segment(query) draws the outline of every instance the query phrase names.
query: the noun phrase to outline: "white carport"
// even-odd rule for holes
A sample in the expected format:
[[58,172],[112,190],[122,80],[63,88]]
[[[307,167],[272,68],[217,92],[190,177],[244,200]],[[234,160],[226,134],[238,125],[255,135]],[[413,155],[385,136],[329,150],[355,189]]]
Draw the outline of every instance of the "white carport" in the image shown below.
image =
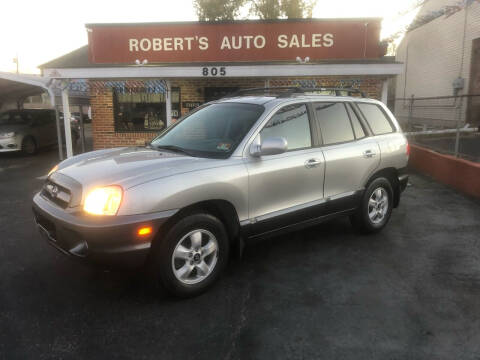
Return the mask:
[[[51,105],[56,111],[56,122],[58,142],[59,154],[60,159],[63,159],[62,138],[61,134],[60,119],[56,104],[54,89],[55,82],[51,79],[39,76],[7,73],[5,72],[0,72],[0,109],[2,103],[15,102],[18,109],[22,107],[23,102],[25,98],[45,92],[49,94]],[[68,103],[68,96],[61,96],[67,100],[63,103],[64,115],[64,124],[67,148],[67,156],[72,156],[72,145],[70,123],[70,113]]]

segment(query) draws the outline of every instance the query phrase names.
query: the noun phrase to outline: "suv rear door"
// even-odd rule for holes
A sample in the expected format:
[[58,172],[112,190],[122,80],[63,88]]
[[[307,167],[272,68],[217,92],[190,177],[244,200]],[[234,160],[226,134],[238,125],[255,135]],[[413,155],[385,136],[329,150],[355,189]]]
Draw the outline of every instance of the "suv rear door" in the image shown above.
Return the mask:
[[287,140],[288,148],[286,153],[255,158],[248,156],[246,163],[249,175],[249,217],[251,223],[256,223],[251,227],[254,233],[259,234],[317,217],[324,209],[323,202],[324,160],[321,149],[317,145],[315,125],[311,115],[311,108],[305,103],[297,103],[282,107],[269,119],[260,132],[262,139],[281,136]]
[[313,102],[313,108],[323,144],[322,148],[326,163],[325,170],[324,197],[339,201],[330,201],[329,211],[338,211],[355,207],[357,198],[361,190],[370,176],[380,164],[380,150],[376,141],[368,135],[368,129],[348,102],[341,102],[329,101],[327,102]]

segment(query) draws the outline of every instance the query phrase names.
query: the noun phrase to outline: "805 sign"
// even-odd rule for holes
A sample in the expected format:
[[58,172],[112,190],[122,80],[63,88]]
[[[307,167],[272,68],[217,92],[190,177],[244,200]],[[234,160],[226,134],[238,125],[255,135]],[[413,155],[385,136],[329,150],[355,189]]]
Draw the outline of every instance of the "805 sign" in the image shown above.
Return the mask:
[[202,70],[202,75],[205,76],[226,76],[226,68],[224,67],[203,67]]

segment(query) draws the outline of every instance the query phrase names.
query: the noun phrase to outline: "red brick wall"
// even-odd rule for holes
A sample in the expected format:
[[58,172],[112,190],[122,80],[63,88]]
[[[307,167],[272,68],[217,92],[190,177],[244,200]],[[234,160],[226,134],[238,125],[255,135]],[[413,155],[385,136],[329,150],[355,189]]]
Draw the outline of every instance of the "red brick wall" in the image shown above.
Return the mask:
[[[155,137],[156,133],[149,132],[141,133],[121,133],[115,132],[114,122],[113,99],[111,90],[92,90],[91,96],[93,145],[94,149],[128,146],[141,145]],[[268,79],[270,86],[289,86],[293,85],[314,86],[331,86],[335,87],[357,85],[368,97],[381,99],[382,86],[385,76],[319,76],[317,77],[280,77]],[[176,79],[171,81],[171,87],[180,87],[180,102],[204,102],[204,87],[233,87],[246,88],[265,87],[267,78],[198,78],[200,79]],[[188,113],[189,109],[181,108],[182,115]]]
[[417,145],[411,145],[411,151],[409,161],[409,165],[419,171],[432,177],[440,182],[450,186],[467,194],[473,196],[480,198],[480,164],[448,155],[441,154]]

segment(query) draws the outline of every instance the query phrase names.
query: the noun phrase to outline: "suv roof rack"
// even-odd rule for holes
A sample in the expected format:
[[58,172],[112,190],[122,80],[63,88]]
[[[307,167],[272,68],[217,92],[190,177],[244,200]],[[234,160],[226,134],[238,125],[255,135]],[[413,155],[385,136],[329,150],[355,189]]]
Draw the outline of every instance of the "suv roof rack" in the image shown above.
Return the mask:
[[341,94],[346,92],[348,97],[352,94],[360,94],[361,98],[366,98],[365,93],[359,89],[351,88],[327,87],[316,87],[312,88],[308,87],[284,86],[282,87],[270,87],[258,88],[242,89],[235,92],[231,94],[226,95],[225,97],[230,97],[243,96],[251,94],[261,94],[284,98],[285,97],[291,97],[295,95],[304,94],[312,92],[322,92],[329,91],[333,92],[337,96],[345,96]]

